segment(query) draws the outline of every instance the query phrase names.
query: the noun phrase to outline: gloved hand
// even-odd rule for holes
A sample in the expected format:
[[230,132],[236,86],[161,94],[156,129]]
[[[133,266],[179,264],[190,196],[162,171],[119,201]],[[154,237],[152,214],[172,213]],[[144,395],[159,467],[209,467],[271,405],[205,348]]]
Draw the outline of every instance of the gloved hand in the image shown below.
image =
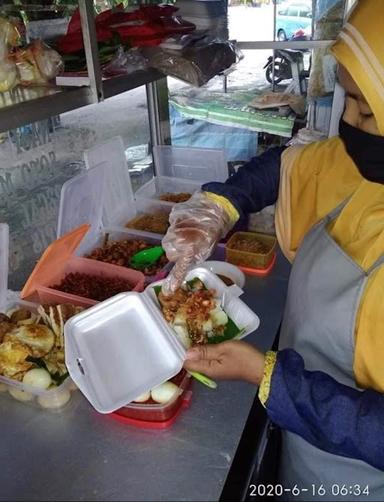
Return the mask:
[[167,296],[177,290],[181,285],[188,269],[192,265],[204,261],[211,253],[216,243],[230,230],[234,223],[223,206],[211,199],[204,192],[197,192],[186,202],[175,205],[170,215],[170,226],[162,242],[168,258],[171,262],[175,262],[175,266],[163,284],[162,291]]

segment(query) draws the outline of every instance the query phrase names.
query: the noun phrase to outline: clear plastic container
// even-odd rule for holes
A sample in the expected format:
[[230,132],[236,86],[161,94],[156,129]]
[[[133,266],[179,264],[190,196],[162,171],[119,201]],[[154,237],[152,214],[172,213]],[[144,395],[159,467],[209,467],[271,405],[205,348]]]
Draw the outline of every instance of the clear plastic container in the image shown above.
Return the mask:
[[[86,224],[90,225],[90,230],[78,247],[77,254],[82,255],[90,250],[100,239],[100,235],[115,230],[123,230],[131,222],[135,222],[145,214],[161,213],[169,215],[173,205],[161,201],[141,199],[136,201],[134,198],[125,156],[123,142],[119,136],[87,150],[84,155],[88,170],[63,184],[61,194],[57,236],[61,237],[79,226]],[[156,238],[161,238],[163,234],[142,230],[141,237]]]
[[95,305],[98,301],[72,294],[65,293],[53,288],[53,286],[60,283],[68,273],[80,273],[100,277],[125,279],[131,286],[133,291],[140,291],[144,290],[145,280],[144,275],[138,271],[72,255],[90,226],[85,225],[67,234],[50,245],[43,254],[21,292],[21,299],[43,303],[73,303],[84,307]]
[[[188,193],[192,195],[193,193],[201,188],[201,183],[192,181],[168,177],[163,177],[156,177],[149,181],[136,191],[135,195],[137,200],[141,198],[159,200],[162,195],[169,193],[175,194],[180,193]],[[159,201],[163,204],[172,206],[176,203],[167,201]]]
[[224,150],[169,146],[153,146],[153,155],[157,176],[175,178],[193,181],[201,184],[213,181],[225,182],[228,177],[228,169],[227,162]]
[[[276,237],[267,234],[248,232],[235,232],[226,244],[226,260],[231,263],[238,266],[257,269],[265,269],[269,267],[274,257],[276,244],[277,242]],[[265,252],[255,252],[245,251],[237,248],[240,241],[252,243],[259,243],[265,248]]]
[[[105,242],[117,242],[127,240],[141,240],[145,242],[150,246],[161,246],[161,237],[152,236],[144,232],[132,230],[128,229],[122,229],[100,232],[95,242],[83,249],[84,254],[87,255],[97,248],[103,246]],[[171,268],[172,264],[168,263],[155,274],[151,275],[147,275],[144,270],[146,284],[163,279],[167,276]]]
[[190,385],[191,379],[190,375],[184,371],[179,375],[177,375],[171,380],[179,386],[179,393],[171,400],[168,403],[160,404],[153,402],[149,404],[145,403],[137,403],[133,402],[121,408],[114,413],[135,420],[150,422],[165,422],[170,420],[174,416],[175,416],[183,405],[183,401]]

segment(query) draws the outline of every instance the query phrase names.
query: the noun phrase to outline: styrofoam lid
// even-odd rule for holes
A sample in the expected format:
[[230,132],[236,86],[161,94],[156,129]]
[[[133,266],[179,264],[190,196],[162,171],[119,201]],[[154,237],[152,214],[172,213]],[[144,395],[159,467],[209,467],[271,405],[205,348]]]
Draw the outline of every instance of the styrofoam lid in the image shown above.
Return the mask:
[[0,312],[4,310],[6,306],[7,292],[8,286],[9,252],[9,226],[5,223],[0,223]]
[[228,167],[224,150],[168,146],[154,146],[153,151],[154,161],[157,175],[193,180],[203,183],[214,181],[223,182],[227,180],[228,176]]
[[125,156],[124,144],[122,138],[118,136],[111,139],[88,150],[84,154],[85,162],[88,168],[91,169],[101,165],[105,172],[105,180],[103,202],[102,221],[104,226],[110,226],[119,221],[125,220],[127,221],[135,216],[136,212],[133,192],[127,164]]
[[84,240],[81,245],[87,247],[97,240],[97,235],[101,227],[103,198],[105,171],[100,165],[72,178],[63,184],[61,192],[58,222],[57,236],[59,238],[78,227],[88,223],[91,227]]
[[157,309],[146,295],[130,292],[117,295],[71,318],[64,326],[66,364],[71,377],[95,409],[101,413],[109,413],[127,404],[140,395],[172,377],[181,370],[185,356],[185,351]]

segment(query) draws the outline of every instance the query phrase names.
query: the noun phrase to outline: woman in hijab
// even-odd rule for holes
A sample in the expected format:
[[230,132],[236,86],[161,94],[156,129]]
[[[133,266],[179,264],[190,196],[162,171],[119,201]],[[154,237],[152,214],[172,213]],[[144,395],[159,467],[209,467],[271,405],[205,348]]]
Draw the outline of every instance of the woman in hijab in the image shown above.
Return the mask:
[[384,137],[384,1],[360,0],[331,50],[340,64],[339,79],[346,92],[345,112],[340,122],[339,136],[309,145],[273,149],[252,160],[224,183],[209,183],[186,203],[177,205],[170,216],[171,226],[163,242],[169,258],[177,263],[163,290],[167,294],[179,287],[187,266],[207,258],[218,240],[244,215],[276,202],[276,227],[280,246],[292,265],[285,312],[282,324],[279,351],[263,354],[245,342],[225,342],[218,345],[191,349],[187,355],[186,367],[215,378],[242,379],[259,385],[259,397],[272,421],[283,429],[283,443],[279,481],[287,489],[284,499],[307,500],[340,498],[346,500],[384,500]]

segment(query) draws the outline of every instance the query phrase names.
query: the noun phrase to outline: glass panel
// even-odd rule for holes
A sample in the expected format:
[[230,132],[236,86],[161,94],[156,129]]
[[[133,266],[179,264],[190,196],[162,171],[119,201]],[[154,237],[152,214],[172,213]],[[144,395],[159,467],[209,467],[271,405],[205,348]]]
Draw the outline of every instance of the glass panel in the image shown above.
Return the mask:
[[11,233],[10,268],[10,288],[15,289],[20,288],[31,271],[36,261],[50,242],[56,238],[57,219],[60,191],[63,183],[83,169],[83,151],[98,143],[120,134],[124,140],[128,165],[132,170],[132,178],[135,186],[152,176],[152,158],[148,154],[149,132],[148,116],[146,112],[146,89],[142,87],[110,99],[100,104],[90,106],[17,129],[1,135],[0,152],[0,220],[9,224]]

